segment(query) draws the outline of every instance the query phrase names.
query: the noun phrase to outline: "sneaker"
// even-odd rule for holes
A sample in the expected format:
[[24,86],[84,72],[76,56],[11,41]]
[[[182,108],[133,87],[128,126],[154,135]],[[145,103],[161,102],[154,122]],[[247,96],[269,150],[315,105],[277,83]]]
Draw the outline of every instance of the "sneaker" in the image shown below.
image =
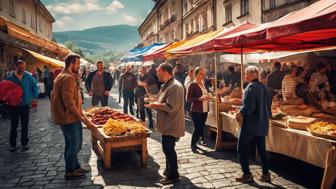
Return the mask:
[[12,152],[16,152],[18,148],[15,146],[14,147],[10,147],[9,151]]
[[86,169],[80,168],[77,169],[73,172],[82,173],[89,173],[90,171]]
[[246,175],[248,174],[244,174],[244,175],[241,176],[243,177],[236,178],[237,183],[238,182],[245,183],[250,183],[254,182],[253,177],[253,175],[252,174]]
[[262,174],[259,180],[263,182],[271,182],[271,178],[270,173],[265,173],[267,174]]
[[167,176],[162,179],[160,181],[161,184],[164,185],[172,184],[173,183],[181,181],[180,180],[180,176],[174,177],[169,177]]
[[195,146],[191,146],[191,150],[193,153],[197,153],[198,151],[197,152],[197,147]]
[[199,144],[203,146],[207,146],[206,142],[204,140],[200,140],[199,143]]
[[74,171],[70,173],[66,173],[64,176],[66,180],[69,180],[82,178],[86,175],[83,173],[81,173]]

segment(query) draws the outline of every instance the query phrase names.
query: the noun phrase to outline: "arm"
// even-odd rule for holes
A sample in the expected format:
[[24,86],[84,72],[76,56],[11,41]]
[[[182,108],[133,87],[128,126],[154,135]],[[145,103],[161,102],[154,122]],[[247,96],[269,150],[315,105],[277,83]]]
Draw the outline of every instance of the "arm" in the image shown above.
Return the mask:
[[181,103],[180,99],[177,97],[182,96],[183,99],[183,95],[183,89],[181,89],[177,86],[176,86],[167,91],[167,97],[166,102],[161,103],[160,106],[157,107],[157,109],[162,111],[168,113],[174,112],[178,104]]
[[256,102],[255,95],[259,95],[255,93],[257,92],[256,91],[255,92],[250,84],[246,90],[244,94],[243,103],[243,105],[240,110],[243,115],[246,116],[250,115],[255,111],[256,107],[255,102]]
[[62,99],[67,110],[68,110],[72,113],[76,115],[80,120],[81,118],[81,114],[80,110],[76,107],[76,105],[73,94],[75,93],[76,87],[76,83],[74,79],[69,77],[67,77],[62,86]]
[[91,90],[91,85],[92,79],[94,74],[92,74],[96,72],[92,72],[90,73],[89,74],[86,80],[85,81],[85,87],[88,92],[92,91]]
[[107,83],[106,90],[109,91],[110,91],[113,85],[113,81],[112,77],[110,73],[104,72],[104,74],[105,74],[107,79]]

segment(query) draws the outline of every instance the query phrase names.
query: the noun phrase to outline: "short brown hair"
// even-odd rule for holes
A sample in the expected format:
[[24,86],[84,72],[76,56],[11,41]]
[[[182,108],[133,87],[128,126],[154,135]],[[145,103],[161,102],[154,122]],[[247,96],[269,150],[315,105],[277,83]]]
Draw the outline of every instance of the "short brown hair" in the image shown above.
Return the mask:
[[68,65],[75,63],[75,62],[77,58],[80,59],[80,56],[75,54],[72,54],[68,55],[65,59],[65,66],[66,68],[70,66]]
[[169,63],[165,62],[165,63],[160,64],[159,68],[160,68],[168,73],[168,74],[173,75],[173,66]]

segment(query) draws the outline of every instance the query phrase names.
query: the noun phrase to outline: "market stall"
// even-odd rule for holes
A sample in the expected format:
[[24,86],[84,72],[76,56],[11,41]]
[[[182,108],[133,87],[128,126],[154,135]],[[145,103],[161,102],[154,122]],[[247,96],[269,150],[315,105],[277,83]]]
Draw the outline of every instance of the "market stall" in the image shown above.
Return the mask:
[[139,122],[132,116],[121,113],[108,107],[103,107],[99,108],[92,108],[88,109],[83,112],[85,116],[85,124],[91,129],[92,133],[92,148],[96,153],[99,159],[103,159],[104,167],[108,169],[111,168],[111,154],[120,151],[137,151],[140,155],[140,162],[141,166],[146,166],[148,157],[147,143],[147,139],[150,135],[150,131],[144,127],[144,123]]

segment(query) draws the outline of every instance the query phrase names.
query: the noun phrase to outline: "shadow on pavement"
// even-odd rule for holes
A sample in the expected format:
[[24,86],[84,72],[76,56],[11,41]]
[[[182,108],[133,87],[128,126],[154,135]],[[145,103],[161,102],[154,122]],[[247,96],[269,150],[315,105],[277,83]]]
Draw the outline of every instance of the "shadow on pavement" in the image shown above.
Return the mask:
[[[121,187],[125,186],[146,187],[159,187],[159,182],[160,176],[158,172],[159,166],[150,155],[148,158],[147,167],[140,167],[140,155],[134,152],[128,151],[126,152],[119,152],[112,154],[111,160],[112,162],[112,167],[108,170],[103,168],[103,164],[101,160],[97,161],[99,172],[102,176],[106,186],[113,186],[118,185]],[[156,180],[158,182],[152,182]]]

